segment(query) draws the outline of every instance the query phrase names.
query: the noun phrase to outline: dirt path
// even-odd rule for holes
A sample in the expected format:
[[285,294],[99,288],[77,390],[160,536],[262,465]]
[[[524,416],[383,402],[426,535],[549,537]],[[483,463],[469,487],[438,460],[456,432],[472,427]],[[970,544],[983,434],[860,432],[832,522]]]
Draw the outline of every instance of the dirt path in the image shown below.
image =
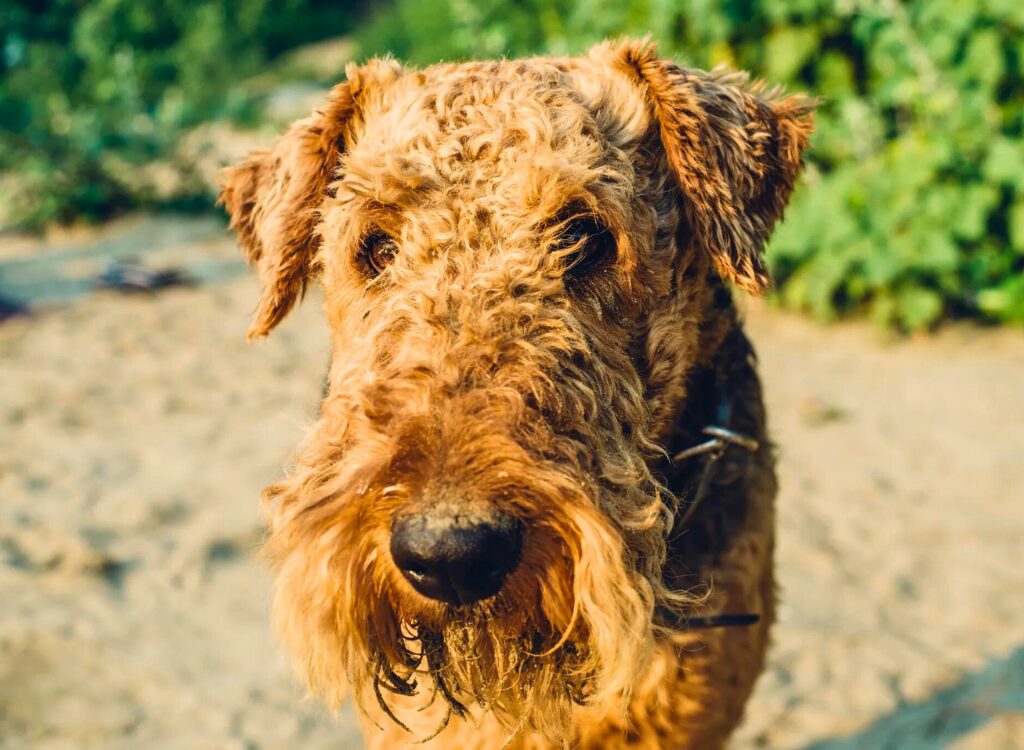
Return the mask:
[[[939,336],[883,345],[877,332],[862,326],[819,328],[799,319],[763,311],[750,315],[750,329],[760,352],[773,432],[780,447],[779,574],[784,599],[770,671],[761,681],[738,747],[893,750],[945,748],[1003,750],[1024,748],[1024,371],[1024,336],[1018,331],[951,330]],[[830,739],[851,733],[846,743]]]
[[[300,696],[267,629],[267,583],[254,554],[260,538],[258,489],[278,475],[315,405],[328,352],[316,300],[310,300],[269,342],[247,347],[243,334],[256,298],[253,279],[244,277],[137,298],[101,292],[37,316],[8,318],[0,330],[0,748],[133,750],[137,748],[359,748],[351,715],[333,721]],[[1024,333],[956,329],[940,336],[888,345],[861,325],[825,328],[757,307],[750,312],[781,460],[779,576],[785,598],[771,661],[733,747],[814,750],[896,749],[1008,750],[1024,746]],[[227,238],[162,248],[163,259],[229,261],[235,252]]]

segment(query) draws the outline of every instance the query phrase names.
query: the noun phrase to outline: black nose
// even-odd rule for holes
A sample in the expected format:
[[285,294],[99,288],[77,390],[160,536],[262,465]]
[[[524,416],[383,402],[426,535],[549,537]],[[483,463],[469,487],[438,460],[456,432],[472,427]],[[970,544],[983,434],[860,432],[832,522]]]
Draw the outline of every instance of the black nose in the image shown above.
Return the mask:
[[490,597],[499,591],[507,575],[515,568],[520,554],[522,537],[520,522],[510,516],[494,513],[462,515],[437,512],[433,514],[417,514],[400,517],[393,523],[390,547],[392,558],[404,576],[419,593],[427,597],[454,605],[467,604]]

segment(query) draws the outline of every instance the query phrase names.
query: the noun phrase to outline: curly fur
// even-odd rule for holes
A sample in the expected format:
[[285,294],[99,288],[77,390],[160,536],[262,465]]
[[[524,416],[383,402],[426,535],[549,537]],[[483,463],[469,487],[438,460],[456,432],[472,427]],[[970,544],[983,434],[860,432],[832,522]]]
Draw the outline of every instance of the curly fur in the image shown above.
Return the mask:
[[[767,447],[738,469],[719,493],[742,501],[725,541],[697,559],[672,525],[681,499],[671,473],[662,469],[666,449],[686,430],[680,422],[700,368],[737,368],[737,403],[751,433],[764,438],[760,391],[730,303],[722,304],[722,278],[755,292],[767,285],[762,246],[789,197],[811,129],[811,102],[801,97],[783,98],[737,76],[688,70],[661,59],[649,43],[601,44],[584,57],[444,64],[413,71],[383,59],[350,69],[322,110],[295,124],[274,147],[225,172],[222,197],[247,257],[258,272],[264,289],[250,336],[263,336],[281,320],[314,276],[324,287],[334,353],[321,411],[288,477],[264,492],[270,530],[265,552],[276,575],[274,608],[278,629],[313,691],[334,707],[352,690],[374,748],[419,738],[443,747],[673,746],[709,748],[721,743],[737,720],[760,666],[771,615],[772,461]],[[494,506],[519,518],[527,529],[521,561],[498,596],[458,609],[419,596],[398,573],[387,550],[394,515],[440,501],[471,511]],[[615,239],[615,257],[583,278],[567,275],[559,232],[574,213],[597,216]],[[695,636],[677,624],[696,609],[733,606],[762,610],[763,624],[744,632]],[[400,251],[379,277],[368,275],[360,245],[375,231],[390,234]]]

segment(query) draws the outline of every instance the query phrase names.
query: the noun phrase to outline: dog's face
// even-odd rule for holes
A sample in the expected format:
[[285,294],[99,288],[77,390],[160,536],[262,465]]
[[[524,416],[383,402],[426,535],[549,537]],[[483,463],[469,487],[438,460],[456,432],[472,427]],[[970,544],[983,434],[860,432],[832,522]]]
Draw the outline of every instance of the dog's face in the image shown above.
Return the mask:
[[558,734],[576,702],[621,703],[652,648],[654,606],[680,606],[686,595],[663,587],[661,573],[675,500],[649,471],[685,391],[714,279],[725,277],[755,291],[767,283],[760,250],[791,189],[810,130],[806,101],[771,98],[730,79],[687,71],[656,58],[648,46],[597,47],[588,57],[448,65],[410,72],[386,61],[351,70],[323,111],[295,125],[277,146],[227,173],[222,195],[247,253],[265,286],[252,334],[263,335],[284,316],[312,273],[323,282],[334,352],[325,401],[291,477],[268,490],[271,533],[267,550],[278,575],[275,606],[280,628],[316,691],[333,704],[350,684],[362,701],[370,690],[384,710],[427,683],[457,712],[481,705],[507,724]]

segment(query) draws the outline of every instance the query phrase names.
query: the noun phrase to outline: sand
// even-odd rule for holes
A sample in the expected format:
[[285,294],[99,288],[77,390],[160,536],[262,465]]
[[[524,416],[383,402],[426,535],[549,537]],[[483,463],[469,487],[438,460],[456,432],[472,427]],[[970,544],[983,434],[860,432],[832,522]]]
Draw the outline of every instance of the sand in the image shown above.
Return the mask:
[[[268,341],[247,346],[243,336],[257,296],[253,278],[224,271],[211,283],[141,296],[102,291],[0,322],[0,748],[50,750],[360,748],[351,710],[331,718],[297,688],[267,625],[268,580],[256,555],[261,536],[258,490],[278,476],[314,411],[329,352],[315,294]],[[1024,746],[1024,333],[956,326],[937,335],[892,342],[865,325],[820,326],[757,304],[749,307],[750,330],[760,353],[771,423],[780,454],[778,573],[784,597],[769,666],[732,748],[1008,750]],[[83,235],[0,242],[0,283],[25,258],[53,258],[49,268],[86,278],[102,263],[103,247],[135,247],[152,264],[231,269],[237,250],[217,223],[141,218]]]

